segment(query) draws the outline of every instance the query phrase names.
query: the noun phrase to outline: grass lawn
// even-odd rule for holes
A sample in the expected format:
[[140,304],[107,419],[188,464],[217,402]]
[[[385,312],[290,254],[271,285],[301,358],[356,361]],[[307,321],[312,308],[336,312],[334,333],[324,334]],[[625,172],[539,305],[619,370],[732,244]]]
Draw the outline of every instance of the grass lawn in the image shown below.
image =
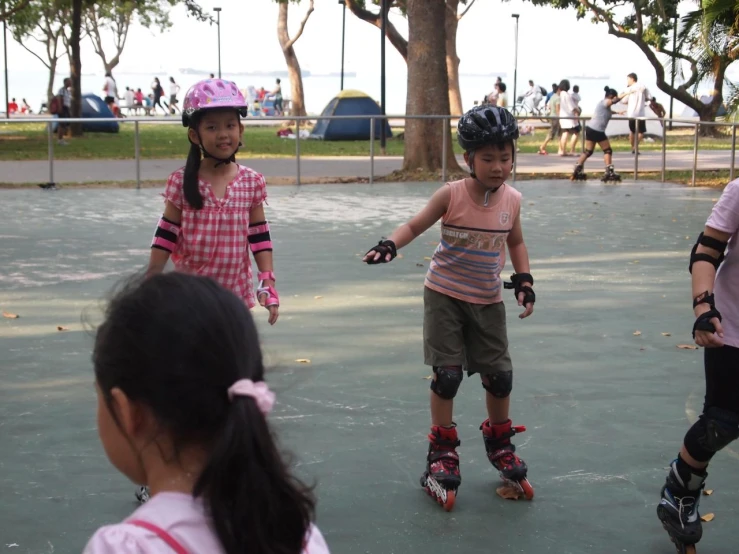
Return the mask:
[[[60,146],[54,140],[54,155],[56,159],[134,159],[134,124],[122,123],[120,132],[116,134],[98,133],[87,133],[81,138],[69,139],[70,145]],[[14,123],[0,126],[0,160],[47,160],[48,140],[45,124]],[[140,126],[141,158],[186,158],[189,146],[185,130],[180,124],[144,124]],[[277,126],[257,127],[247,126],[244,135],[244,147],[240,150],[248,157],[291,157],[295,155],[295,140],[283,139],[276,136]],[[301,140],[301,156],[369,156],[369,141],[328,142],[316,140]],[[692,129],[679,129],[668,132],[668,148],[674,150],[694,148]],[[533,135],[522,136],[519,142],[520,152],[535,153],[546,134],[548,129],[537,129]],[[729,135],[716,138],[700,138],[700,149],[731,149],[731,139]],[[402,156],[404,148],[403,140],[393,137],[387,141],[387,155]],[[626,137],[611,140],[614,151],[630,151],[630,146]],[[656,139],[653,143],[644,142],[640,147],[641,151],[661,151],[661,142]],[[556,145],[549,143],[549,153],[556,153]],[[462,152],[454,138],[453,142],[456,153]],[[380,154],[379,139],[376,143],[375,154]],[[394,129],[393,133],[397,136],[401,129]]]

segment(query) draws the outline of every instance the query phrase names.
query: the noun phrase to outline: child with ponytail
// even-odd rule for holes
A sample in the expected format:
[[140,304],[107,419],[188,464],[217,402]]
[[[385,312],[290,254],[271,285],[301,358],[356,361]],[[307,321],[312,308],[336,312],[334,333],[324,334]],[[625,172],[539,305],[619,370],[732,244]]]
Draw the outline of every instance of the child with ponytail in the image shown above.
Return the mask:
[[83,554],[328,554],[328,548],[319,530],[312,524],[315,502],[309,489],[289,473],[276,444],[266,417],[275,400],[264,379],[264,368],[255,324],[242,299],[209,278],[173,272],[130,283],[113,298],[97,331],[93,356],[98,402],[97,415],[100,440],[111,463],[131,481],[149,483],[152,498],[121,523],[101,527],[88,542]]

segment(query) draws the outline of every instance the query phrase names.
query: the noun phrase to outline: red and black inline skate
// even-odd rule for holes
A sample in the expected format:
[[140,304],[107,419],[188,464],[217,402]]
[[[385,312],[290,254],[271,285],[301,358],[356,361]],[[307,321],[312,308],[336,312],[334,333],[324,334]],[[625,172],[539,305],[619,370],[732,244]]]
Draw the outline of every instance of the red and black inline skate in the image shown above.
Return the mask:
[[514,435],[526,431],[525,426],[513,426],[510,420],[500,424],[491,424],[489,420],[485,420],[480,427],[482,431],[485,446],[488,458],[494,467],[498,470],[501,477],[506,483],[511,484],[519,490],[528,501],[534,498],[534,490],[527,478],[527,464],[515,454],[515,447],[510,440]]
[[456,498],[457,491],[461,483],[461,477],[459,467],[459,456],[455,448],[461,444],[458,438],[456,424],[453,423],[451,427],[431,426],[431,432],[428,436],[430,442],[426,469],[420,480],[421,486],[426,490],[428,494],[448,511],[453,509]]

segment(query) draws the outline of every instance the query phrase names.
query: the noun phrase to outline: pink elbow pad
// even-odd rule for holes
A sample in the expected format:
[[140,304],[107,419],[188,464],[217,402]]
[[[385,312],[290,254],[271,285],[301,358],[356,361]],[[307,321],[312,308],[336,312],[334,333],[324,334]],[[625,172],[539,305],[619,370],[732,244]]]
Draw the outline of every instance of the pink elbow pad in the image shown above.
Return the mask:
[[151,246],[153,248],[164,250],[171,253],[175,250],[178,236],[180,232],[180,225],[162,216],[158,224]]
[[273,249],[268,222],[264,221],[250,224],[248,231],[248,239],[251,251],[254,254],[265,251],[272,251]]

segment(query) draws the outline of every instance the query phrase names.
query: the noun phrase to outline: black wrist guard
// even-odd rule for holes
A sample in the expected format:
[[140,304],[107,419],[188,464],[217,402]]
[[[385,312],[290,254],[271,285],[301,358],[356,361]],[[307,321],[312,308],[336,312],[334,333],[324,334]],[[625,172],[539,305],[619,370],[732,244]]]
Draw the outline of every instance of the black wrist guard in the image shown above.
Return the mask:
[[397,256],[397,249],[395,243],[387,239],[379,241],[378,245],[370,249],[364,256],[373,252],[380,253],[379,259],[375,260],[371,258],[366,262],[370,264],[387,263],[386,257],[388,253],[391,255],[390,261]]
[[511,282],[504,282],[504,289],[514,289],[514,295],[517,300],[519,293],[524,292],[524,298],[523,305],[531,303],[535,303],[536,296],[531,286],[521,284],[526,282],[534,284],[534,280],[531,274],[527,273],[516,273],[511,276]]

